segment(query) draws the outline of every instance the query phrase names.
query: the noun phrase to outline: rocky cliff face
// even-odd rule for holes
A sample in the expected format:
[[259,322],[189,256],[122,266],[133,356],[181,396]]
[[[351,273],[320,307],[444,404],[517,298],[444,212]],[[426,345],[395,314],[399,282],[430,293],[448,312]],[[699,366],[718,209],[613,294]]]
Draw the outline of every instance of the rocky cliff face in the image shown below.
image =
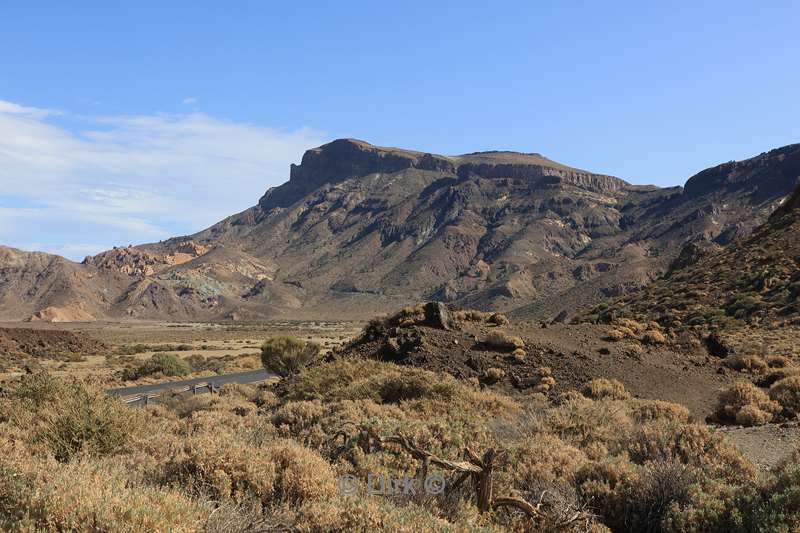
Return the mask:
[[[594,310],[590,318],[603,320],[616,316],[627,316],[642,320],[656,320],[669,327],[678,328],[687,326],[712,329],[735,330],[764,326],[764,330],[778,332],[773,337],[780,340],[783,326],[800,326],[800,186],[795,193],[763,224],[750,235],[720,250],[702,251],[683,263],[674,265],[668,276],[645,287],[640,291]],[[789,342],[791,352],[796,353],[796,342]],[[792,339],[796,332],[785,335],[786,339]]]
[[636,289],[662,274],[686,243],[722,245],[747,234],[766,217],[793,188],[797,147],[786,147],[741,163],[723,165],[691,177],[686,189],[634,186],[618,178],[572,168],[531,153],[489,152],[447,156],[373,146],[362,141],[344,139],[307,151],[300,165],[292,165],[289,182],[269,190],[255,206],[196,234],[155,244],[105,252],[69,269],[124,281],[105,292],[110,296],[96,307],[107,315],[147,318],[252,318],[282,314],[297,316],[366,316],[420,299],[437,299],[464,306],[500,309],[528,316],[547,317]]

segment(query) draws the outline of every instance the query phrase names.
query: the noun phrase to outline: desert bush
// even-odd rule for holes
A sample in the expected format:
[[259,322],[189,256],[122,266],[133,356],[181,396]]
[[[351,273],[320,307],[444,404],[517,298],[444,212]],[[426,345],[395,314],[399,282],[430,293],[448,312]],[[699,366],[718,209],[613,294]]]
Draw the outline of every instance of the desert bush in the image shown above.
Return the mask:
[[140,435],[144,426],[144,419],[141,413],[125,406],[118,399],[107,396],[103,391],[93,385],[81,382],[67,382],[42,374],[24,378],[13,394],[11,402],[4,408],[11,423],[28,433],[29,442],[34,445],[42,445],[59,461],[66,462],[79,455],[102,455],[116,452]]
[[515,466],[513,472],[516,486],[523,489],[542,483],[553,483],[557,481],[572,481],[579,468],[587,462],[586,455],[579,449],[565,442],[557,436],[546,434],[539,434],[534,438],[523,441],[521,445],[513,449],[510,456]]
[[793,454],[779,464],[773,471],[773,475],[762,489],[761,505],[756,514],[761,531],[797,531],[800,527],[800,450],[796,450]]
[[625,339],[626,337],[625,333],[620,330],[615,328],[608,331],[606,337],[607,340],[614,342],[618,342]]
[[486,345],[497,349],[511,351],[524,348],[524,341],[519,337],[511,335],[503,331],[496,330],[488,333],[484,341]]
[[617,517],[624,516],[625,497],[624,488],[632,483],[635,479],[637,474],[634,466],[629,462],[619,458],[596,460],[584,464],[575,474],[575,485],[579,496],[601,515],[606,523],[614,523]]
[[753,404],[748,404],[744,406],[737,412],[735,417],[736,423],[745,426],[754,426],[763,425],[770,422],[773,418],[773,413],[765,411]]
[[597,378],[592,380],[583,387],[582,392],[586,397],[593,399],[602,399],[602,398],[618,400],[625,400],[630,398],[630,393],[627,392],[623,384],[617,380],[601,378]]
[[739,371],[762,372],[768,368],[767,363],[760,356],[750,355],[747,356],[734,354],[726,357],[722,362],[726,367]]
[[787,412],[793,414],[800,413],[800,375],[792,375],[776,382],[769,388],[769,397],[778,403]]
[[523,362],[526,358],[527,354],[524,349],[520,348],[516,348],[512,353],[513,358],[517,361],[519,362]]
[[658,422],[639,426],[625,444],[631,461],[638,464],[656,461],[665,462],[676,462],[702,469],[709,475],[734,483],[744,483],[753,482],[756,477],[755,468],[742,455],[737,448],[707,426],[698,424],[678,424],[670,422]]
[[376,384],[380,403],[398,403],[402,401],[428,399],[438,399],[448,401],[453,399],[457,393],[456,383],[452,381],[432,381],[425,376],[420,374],[389,376],[379,384]]
[[[332,362],[314,366],[289,379],[285,385],[283,400],[309,400],[318,399],[324,402],[340,400],[356,400],[369,399],[379,403],[396,398],[390,394],[382,397],[381,392],[403,389],[407,391],[413,389],[419,391],[418,400],[436,401],[454,408],[488,410],[491,414],[506,411],[512,414],[518,409],[518,404],[507,397],[486,391],[478,391],[446,374],[440,374],[420,369],[372,360],[358,359],[342,359]],[[404,381],[412,385],[398,386],[397,380]],[[385,383],[395,383],[389,387]]]
[[64,465],[41,458],[28,457],[22,451],[14,456],[0,456],[0,530],[9,531],[194,531],[202,529],[210,510],[189,499],[178,490],[161,488],[130,483],[126,469],[113,465],[82,461],[78,461]]
[[715,418],[724,423],[735,423],[743,425],[761,425],[772,420],[773,416],[781,409],[777,402],[772,401],[764,391],[749,383],[736,383],[720,394],[715,412]]
[[139,343],[119,346],[117,349],[117,355],[134,355],[147,352],[162,352],[185,351],[189,351],[195,349],[195,348],[187,344],[174,345],[170,344],[156,345],[148,345]]
[[150,376],[159,375],[170,377],[183,376],[191,373],[192,369],[190,364],[173,354],[163,353],[156,353],[147,361],[135,368],[127,370],[123,372],[123,379],[128,380],[135,380]]
[[463,322],[484,322],[487,320],[491,313],[475,310],[468,309],[466,310],[457,310],[453,312],[453,315],[456,320]]
[[68,389],[66,382],[55,377],[44,371],[40,371],[24,377],[11,392],[11,397],[18,400],[22,400],[30,403],[34,409],[43,405],[59,401],[66,393]]
[[139,435],[145,429],[141,414],[124,405],[115,398],[107,397],[103,391],[90,389],[80,384],[71,385],[71,395],[57,403],[40,411],[41,422],[36,433],[38,439],[45,442],[56,458],[61,461],[67,461],[79,454],[101,455],[116,452]]
[[556,386],[556,381],[552,374],[550,367],[540,367],[536,369],[536,373],[538,376],[538,383],[533,387],[534,392],[546,393]]
[[800,375],[800,367],[792,366],[774,369],[765,374],[761,375],[756,382],[759,387],[770,387],[775,383],[788,377]]
[[483,376],[485,380],[491,383],[495,383],[505,379],[506,373],[503,369],[494,367],[486,369]]
[[566,394],[560,405],[547,411],[544,418],[544,423],[548,432],[558,436],[567,443],[580,447],[593,460],[607,455],[610,447],[618,447],[620,441],[624,439],[632,427],[632,420],[628,415],[624,405],[620,402],[605,399],[594,401],[582,396],[576,397]]
[[664,334],[659,331],[655,330],[647,330],[642,336],[642,341],[644,344],[655,345],[659,345],[664,344],[668,341]]
[[623,318],[617,318],[614,322],[622,331],[628,333],[628,336],[636,336],[644,333],[647,327],[639,322],[631,319]]
[[212,433],[204,433],[186,440],[182,454],[165,467],[165,481],[172,482],[177,481],[191,488],[196,494],[208,493],[214,497],[237,502],[247,502],[254,498],[267,507],[284,503],[300,506],[305,501],[332,497],[335,493],[335,478],[331,466],[314,451],[288,440],[279,440],[266,443],[263,447],[252,447],[244,446],[229,434],[222,438]]
[[283,377],[296,373],[318,359],[321,347],[315,343],[302,341],[292,337],[275,337],[266,341],[262,347],[261,358],[264,367]]
[[793,361],[789,358],[784,356],[776,355],[765,357],[765,360],[769,368],[785,368],[794,366]]
[[679,404],[658,400],[632,400],[631,405],[631,415],[634,421],[638,423],[645,423],[655,421],[666,421],[682,423],[688,423],[690,418],[689,410],[685,407]]
[[618,530],[649,532],[658,532],[662,530],[662,522],[674,506],[684,505],[690,501],[691,488],[697,476],[694,469],[682,463],[671,461],[667,462],[657,461],[646,464],[638,470],[637,475],[627,478],[620,488],[617,503],[611,510],[615,512],[607,517],[609,525]]
[[492,313],[487,320],[488,323],[493,324],[499,326],[505,326],[510,324],[509,319],[505,315],[498,313]]

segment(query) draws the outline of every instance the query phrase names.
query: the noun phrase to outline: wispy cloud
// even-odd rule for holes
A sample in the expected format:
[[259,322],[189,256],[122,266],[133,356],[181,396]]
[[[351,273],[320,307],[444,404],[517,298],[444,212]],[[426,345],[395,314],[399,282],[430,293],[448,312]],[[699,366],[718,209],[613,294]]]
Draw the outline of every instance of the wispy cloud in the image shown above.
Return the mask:
[[289,163],[297,161],[305,149],[323,143],[323,136],[318,132],[306,129],[287,131],[222,120],[200,113],[92,117],[82,119],[84,127],[76,131],[59,125],[53,120],[59,112],[0,101],[0,183],[2,194],[18,200],[20,206],[10,205],[0,208],[0,243],[44,243],[78,259],[77,246],[84,250],[165,238],[174,234],[199,230],[227,216],[254,204],[267,187],[286,181]]
[[189,105],[193,105],[198,103],[198,99],[195,97],[190,96],[185,98],[182,101],[183,104]]

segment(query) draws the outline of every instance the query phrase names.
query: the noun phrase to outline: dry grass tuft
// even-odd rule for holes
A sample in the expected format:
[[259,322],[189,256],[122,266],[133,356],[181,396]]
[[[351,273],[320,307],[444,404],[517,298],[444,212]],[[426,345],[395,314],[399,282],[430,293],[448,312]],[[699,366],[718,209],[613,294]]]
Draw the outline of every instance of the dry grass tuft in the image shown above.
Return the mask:
[[495,383],[501,381],[506,377],[506,373],[503,369],[494,367],[486,369],[483,376],[486,381],[490,383]]
[[488,333],[485,339],[485,344],[493,348],[506,351],[512,351],[518,349],[524,349],[524,341],[519,337],[508,334],[507,332],[496,330]]
[[630,398],[630,393],[626,391],[624,385],[619,381],[614,379],[596,378],[587,383],[582,390],[583,395],[592,399],[603,399],[626,400]]

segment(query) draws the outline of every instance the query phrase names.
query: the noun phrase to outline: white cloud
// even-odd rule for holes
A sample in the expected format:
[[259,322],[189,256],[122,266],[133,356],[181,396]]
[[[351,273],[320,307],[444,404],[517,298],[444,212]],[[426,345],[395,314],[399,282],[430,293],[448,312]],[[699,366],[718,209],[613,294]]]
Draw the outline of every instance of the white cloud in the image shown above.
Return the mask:
[[[142,242],[199,230],[227,216],[255,204],[266,188],[284,182],[288,176],[288,165],[299,160],[303,151],[325,141],[320,133],[306,129],[286,131],[222,120],[200,113],[97,117],[85,120],[85,129],[76,132],[52,123],[53,111],[0,101],[0,201],[0,243],[42,242],[62,250],[74,250]],[[78,253],[69,252],[71,257],[78,258]]]
[[51,115],[62,114],[59,112],[53,110],[22,106],[8,101],[0,100],[0,113],[19,115],[26,115],[38,118],[42,118]]
[[182,100],[182,103],[188,105],[193,105],[198,103],[198,99],[195,97],[193,97],[189,96],[191,97],[187,97]]

